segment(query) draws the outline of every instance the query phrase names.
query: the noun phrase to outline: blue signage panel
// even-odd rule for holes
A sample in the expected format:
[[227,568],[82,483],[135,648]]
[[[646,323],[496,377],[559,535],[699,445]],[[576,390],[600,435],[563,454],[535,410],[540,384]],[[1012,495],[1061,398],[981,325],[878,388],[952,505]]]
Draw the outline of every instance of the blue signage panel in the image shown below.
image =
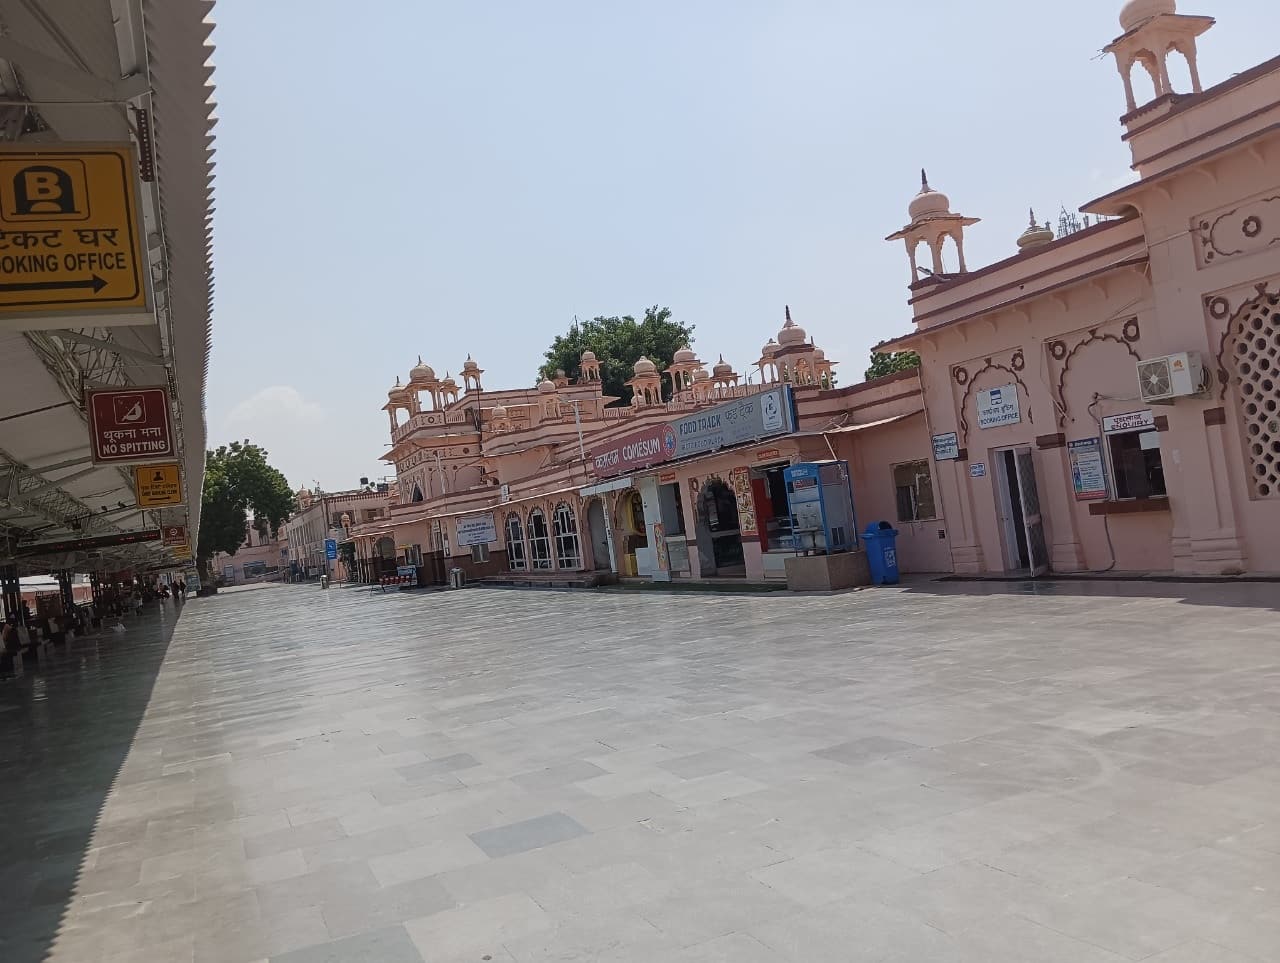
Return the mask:
[[325,539],[325,554],[327,559],[332,560],[337,560],[337,543],[335,539]]

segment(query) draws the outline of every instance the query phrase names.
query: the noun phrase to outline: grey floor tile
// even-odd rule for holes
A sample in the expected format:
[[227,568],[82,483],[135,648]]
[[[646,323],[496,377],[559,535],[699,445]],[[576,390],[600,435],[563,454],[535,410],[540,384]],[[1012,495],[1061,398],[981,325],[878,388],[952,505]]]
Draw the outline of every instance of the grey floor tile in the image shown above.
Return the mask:
[[423,963],[424,958],[419,952],[403,927],[395,926],[363,933],[357,935],[304,948],[271,957],[271,963]]
[[558,812],[502,826],[498,826],[471,834],[472,841],[490,857],[497,858],[540,848],[588,834],[588,830],[566,814]]

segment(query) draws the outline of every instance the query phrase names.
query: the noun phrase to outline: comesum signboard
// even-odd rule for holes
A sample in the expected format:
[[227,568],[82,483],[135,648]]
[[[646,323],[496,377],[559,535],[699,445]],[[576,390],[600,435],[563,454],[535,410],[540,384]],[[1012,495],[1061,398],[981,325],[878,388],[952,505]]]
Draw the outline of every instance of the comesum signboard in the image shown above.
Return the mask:
[[675,436],[670,425],[659,424],[617,438],[591,450],[589,456],[594,474],[599,477],[609,477],[670,460],[675,453]]

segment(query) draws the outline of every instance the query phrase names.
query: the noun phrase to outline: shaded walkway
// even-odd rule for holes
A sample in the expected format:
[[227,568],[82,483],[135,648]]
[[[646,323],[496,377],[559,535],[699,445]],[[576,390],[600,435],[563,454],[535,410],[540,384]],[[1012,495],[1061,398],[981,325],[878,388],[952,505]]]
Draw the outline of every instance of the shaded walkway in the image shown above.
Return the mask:
[[149,701],[176,622],[174,601],[150,605],[143,617],[128,617],[124,635],[107,631],[54,648],[23,676],[0,684],[0,961],[19,963],[43,959],[72,900],[103,804],[128,754]]

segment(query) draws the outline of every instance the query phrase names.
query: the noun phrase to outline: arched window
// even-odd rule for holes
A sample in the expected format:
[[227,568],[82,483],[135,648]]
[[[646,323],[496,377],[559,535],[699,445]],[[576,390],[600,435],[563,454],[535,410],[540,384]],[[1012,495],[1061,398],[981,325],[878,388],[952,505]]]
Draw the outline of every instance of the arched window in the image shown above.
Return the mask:
[[533,569],[552,569],[552,563],[549,532],[544,514],[541,509],[535,508],[530,512],[527,524],[530,562]]
[[581,567],[581,551],[575,512],[568,504],[562,503],[555,508],[554,525],[556,548],[556,566],[562,569],[576,569]]
[[506,538],[509,570],[517,571],[524,571],[527,566],[522,526],[520,516],[514,513],[507,516],[506,523]]

